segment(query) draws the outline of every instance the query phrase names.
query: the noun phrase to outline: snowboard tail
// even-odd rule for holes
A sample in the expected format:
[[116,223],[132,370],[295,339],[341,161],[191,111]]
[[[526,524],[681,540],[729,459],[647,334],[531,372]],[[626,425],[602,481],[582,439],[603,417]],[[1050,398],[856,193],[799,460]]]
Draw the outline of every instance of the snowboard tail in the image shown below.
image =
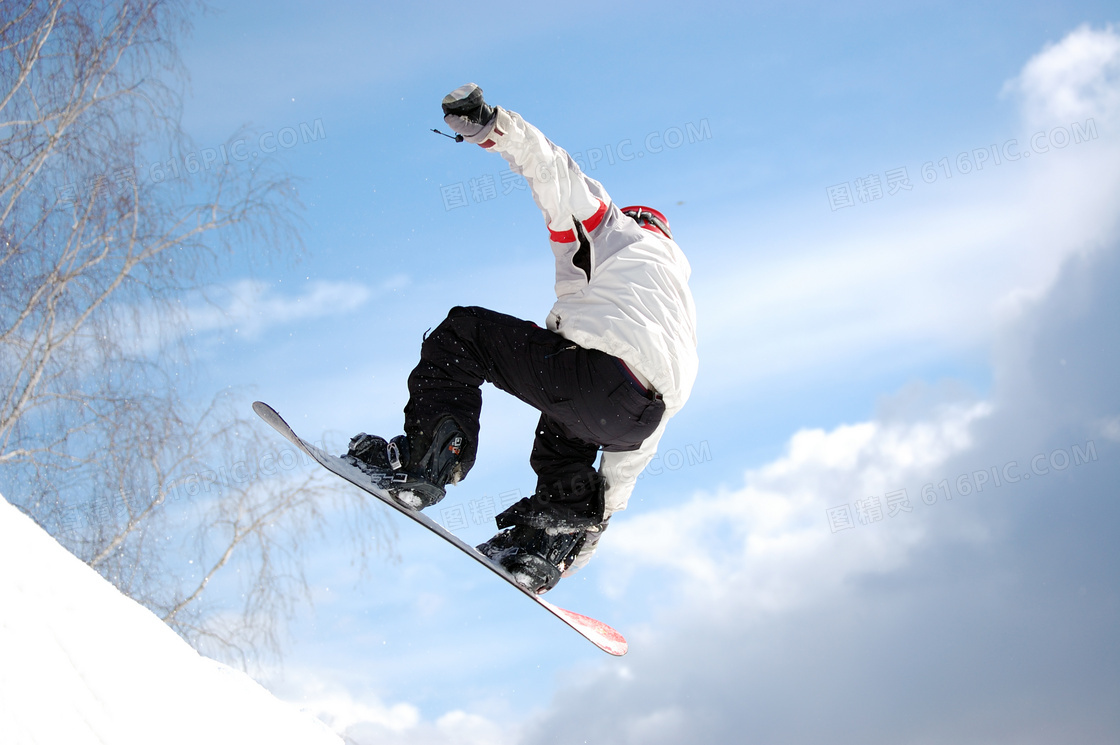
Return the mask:
[[618,656],[626,654],[628,645],[624,637],[605,623],[556,606],[524,588],[502,567],[494,563],[423,513],[404,506],[395,501],[388,493],[374,485],[365,473],[342,458],[330,454],[300,438],[276,411],[265,403],[257,401],[253,405],[254,411],[274,429],[326,469],[366,492],[448,542],[504,580],[596,646],[611,655]]

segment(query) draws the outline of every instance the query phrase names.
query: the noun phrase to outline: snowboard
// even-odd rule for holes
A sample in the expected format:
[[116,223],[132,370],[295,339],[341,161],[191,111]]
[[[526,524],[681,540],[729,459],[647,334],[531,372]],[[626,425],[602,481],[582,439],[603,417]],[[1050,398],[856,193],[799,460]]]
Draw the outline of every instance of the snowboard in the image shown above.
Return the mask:
[[625,655],[629,646],[624,637],[608,625],[586,616],[556,606],[518,584],[512,575],[499,565],[494,563],[423,513],[399,504],[388,493],[374,485],[368,476],[345,459],[328,453],[300,438],[276,411],[268,405],[259,401],[252,404],[255,413],[293,444],[326,469],[376,498],[450,544],[483,566],[605,652],[615,656]]

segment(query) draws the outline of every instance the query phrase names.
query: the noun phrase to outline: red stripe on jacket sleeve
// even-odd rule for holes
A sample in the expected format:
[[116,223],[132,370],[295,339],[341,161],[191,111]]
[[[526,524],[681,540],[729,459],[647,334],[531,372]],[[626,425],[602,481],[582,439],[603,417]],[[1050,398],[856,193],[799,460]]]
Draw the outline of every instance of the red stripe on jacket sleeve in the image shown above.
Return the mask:
[[[594,231],[601,223],[607,211],[607,205],[599,199],[599,207],[595,213],[586,220],[581,221],[584,228],[589,232]],[[568,243],[576,241],[576,236],[574,230],[556,231],[549,229],[550,238],[553,242],[560,243]]]
[[599,209],[589,218],[583,222],[583,225],[588,232],[593,231],[600,225],[607,211],[607,205],[599,199]]
[[[496,143],[495,139],[489,138],[483,142],[479,143],[480,146],[486,149],[492,148]],[[495,125],[493,129],[493,133],[499,136],[504,136],[505,133],[502,131]]]

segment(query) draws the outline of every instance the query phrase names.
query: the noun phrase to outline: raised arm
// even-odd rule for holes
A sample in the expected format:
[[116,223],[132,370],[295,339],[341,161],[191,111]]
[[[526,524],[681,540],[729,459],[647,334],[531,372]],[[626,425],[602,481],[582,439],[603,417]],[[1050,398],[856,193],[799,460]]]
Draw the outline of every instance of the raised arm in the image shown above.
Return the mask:
[[563,242],[575,240],[573,233],[576,219],[590,230],[601,220],[611,200],[600,183],[586,176],[567,152],[549,140],[536,128],[516,113],[485,104],[480,87],[472,83],[463,86],[447,95],[442,103],[446,122],[467,141],[501,154],[512,170],[525,178],[544,217],[554,241]]

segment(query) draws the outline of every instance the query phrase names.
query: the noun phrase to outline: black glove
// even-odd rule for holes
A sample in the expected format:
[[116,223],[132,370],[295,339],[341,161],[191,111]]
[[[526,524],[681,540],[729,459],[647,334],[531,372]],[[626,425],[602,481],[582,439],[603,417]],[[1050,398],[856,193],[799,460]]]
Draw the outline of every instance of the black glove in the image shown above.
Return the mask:
[[494,108],[485,103],[482,89],[474,83],[468,83],[447,94],[442,101],[442,107],[445,122],[457,133],[470,137],[480,134],[491,124],[495,114]]

